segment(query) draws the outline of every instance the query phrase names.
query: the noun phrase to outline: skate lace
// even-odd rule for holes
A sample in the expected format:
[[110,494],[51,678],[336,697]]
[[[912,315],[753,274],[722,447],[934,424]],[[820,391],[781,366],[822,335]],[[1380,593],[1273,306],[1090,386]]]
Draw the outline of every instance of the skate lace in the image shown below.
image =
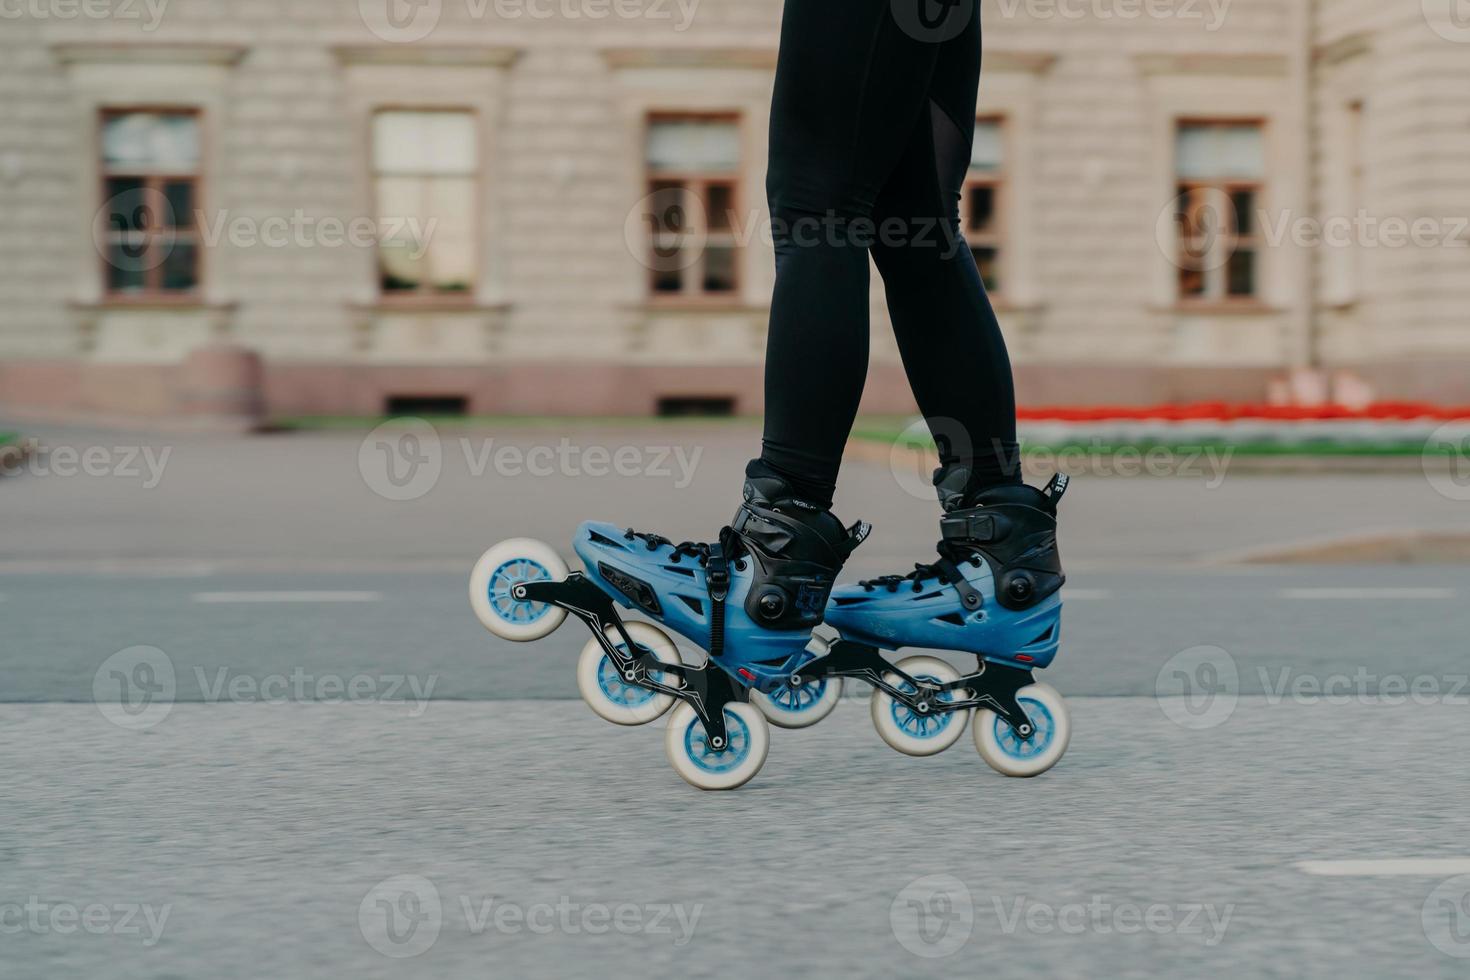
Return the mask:
[[870,592],[880,588],[894,594],[906,582],[911,583],[913,593],[923,592],[922,583],[927,580],[937,579],[953,584],[962,579],[956,566],[966,562],[979,568],[982,560],[976,555],[968,553],[947,541],[941,541],[935,546],[941,557],[940,561],[932,563],[915,563],[914,571],[906,575],[892,574],[860,581],[859,585],[866,591]]
[[[678,565],[683,557],[694,558],[701,566],[708,565],[712,544],[703,542],[687,541],[676,544],[668,537],[649,532],[641,532],[630,528],[625,531],[625,539],[630,541],[639,540],[644,542],[648,551],[654,551],[666,545],[672,549],[671,563]],[[722,532],[721,537],[730,541],[726,548],[726,557],[732,560],[740,556],[739,536]]]

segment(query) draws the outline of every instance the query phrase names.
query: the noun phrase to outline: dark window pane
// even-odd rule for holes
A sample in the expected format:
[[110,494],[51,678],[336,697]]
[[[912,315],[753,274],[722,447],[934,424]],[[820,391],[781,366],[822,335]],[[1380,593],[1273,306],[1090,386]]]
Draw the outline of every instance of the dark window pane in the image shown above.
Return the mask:
[[172,227],[183,228],[194,227],[193,183],[188,181],[169,181],[165,183],[164,193],[170,214],[165,217],[171,220]]
[[651,287],[655,292],[664,293],[676,293],[682,291],[683,281],[682,271],[677,268],[656,268],[652,270]]
[[175,241],[171,243],[165,241],[160,243],[160,247],[165,253],[162,268],[162,289],[167,292],[186,292],[195,288],[198,281],[198,247],[193,241]]
[[1210,239],[1221,227],[1221,215],[1213,189],[1196,187],[1184,190],[1181,200],[1181,234],[1187,239]]
[[1254,296],[1256,291],[1255,280],[1255,251],[1250,249],[1239,249],[1231,255],[1228,265],[1228,291],[1230,296]]
[[146,285],[146,270],[135,249],[120,243],[113,243],[108,249],[106,274],[108,291],[115,293],[135,293],[143,291]]
[[711,230],[724,231],[731,229],[734,217],[733,212],[734,203],[732,186],[724,184],[711,184],[708,188],[708,226]]
[[711,246],[705,252],[703,288],[705,292],[720,293],[733,291],[735,287],[735,249],[727,246]]
[[970,188],[967,228],[971,231],[982,231],[990,228],[995,215],[995,189],[991,186],[981,185]]
[[108,178],[106,182],[106,199],[103,206],[104,218],[107,230],[112,232],[141,231],[148,227],[148,200],[143,179],[134,178]]
[[688,226],[687,206],[697,200],[687,193],[680,183],[666,181],[654,181],[651,186],[651,195],[647,202],[646,222],[653,233],[668,232],[683,232]]
[[1247,189],[1241,189],[1233,192],[1231,196],[1237,232],[1241,235],[1250,235],[1254,234],[1255,193]]
[[971,252],[986,289],[993,292],[999,288],[998,275],[998,250],[993,247],[972,247]]

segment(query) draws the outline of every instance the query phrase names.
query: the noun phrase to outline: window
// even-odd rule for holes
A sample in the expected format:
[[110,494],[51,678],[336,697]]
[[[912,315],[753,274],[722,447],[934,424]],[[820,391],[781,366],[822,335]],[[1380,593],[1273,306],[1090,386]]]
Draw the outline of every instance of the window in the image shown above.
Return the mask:
[[649,119],[645,149],[649,196],[645,218],[650,230],[650,291],[657,297],[708,297],[734,294],[738,288],[737,201],[741,146],[738,118],[727,116],[654,116]]
[[199,175],[201,155],[198,116],[190,111],[107,111],[101,118],[103,201],[98,243],[105,256],[104,279],[107,294],[116,297],[149,297],[191,294],[198,288],[200,260],[197,220]]
[[1263,128],[1257,123],[1184,123],[1179,126],[1176,139],[1177,203],[1176,224],[1179,240],[1179,296],[1184,301],[1214,303],[1255,299],[1258,288],[1258,261],[1261,244],[1258,213],[1265,170]]
[[987,290],[995,292],[1001,288],[1001,209],[1004,181],[1004,133],[1001,119],[982,119],[976,123],[969,170],[961,201],[963,232]]
[[379,111],[373,118],[373,167],[379,238],[379,276],[382,293],[398,298],[464,296],[475,286],[477,221],[478,127],[473,113],[466,111],[393,111]]

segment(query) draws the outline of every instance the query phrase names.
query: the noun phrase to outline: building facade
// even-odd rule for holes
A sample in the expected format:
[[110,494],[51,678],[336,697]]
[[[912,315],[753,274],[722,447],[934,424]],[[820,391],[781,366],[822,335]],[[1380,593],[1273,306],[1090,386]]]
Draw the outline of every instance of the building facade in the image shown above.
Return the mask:
[[[211,391],[257,385],[269,415],[374,414],[390,411],[615,414],[761,410],[761,366],[773,266],[763,189],[768,107],[781,10],[775,0],[0,0],[0,347],[0,410],[29,416],[177,416]],[[986,51],[973,163],[964,203],[965,230],[1012,347],[1023,402],[1056,404],[1282,397],[1284,378],[1309,400],[1345,380],[1377,397],[1470,401],[1470,28],[1425,0],[985,0]],[[869,411],[912,408],[874,275]],[[258,354],[259,373],[220,367],[222,350]]]

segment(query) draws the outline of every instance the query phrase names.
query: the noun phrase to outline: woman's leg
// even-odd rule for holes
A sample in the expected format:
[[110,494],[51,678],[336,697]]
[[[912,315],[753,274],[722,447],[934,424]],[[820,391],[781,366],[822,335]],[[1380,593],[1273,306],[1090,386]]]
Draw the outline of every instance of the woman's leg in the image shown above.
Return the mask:
[[941,46],[925,108],[905,142],[905,152],[879,198],[874,218],[914,232],[907,236],[885,236],[872,250],[885,284],[888,306],[905,368],[918,404],[936,438],[946,476],[964,470],[960,492],[968,496],[992,486],[1020,483],[1013,381],[1006,345],[972,256],[962,237],[959,209],[961,190],[970,162],[980,64],[980,26],[978,9],[964,31]]
[[767,187],[776,251],[776,276],[767,349],[765,425],[762,456],[750,475],[778,475],[807,501],[829,507],[843,451],[858,407],[868,367],[869,248],[874,238],[873,213],[881,192],[905,155],[905,138],[928,112],[928,93],[940,46],[907,33],[892,19],[892,0],[786,0],[770,126],[770,156]]

